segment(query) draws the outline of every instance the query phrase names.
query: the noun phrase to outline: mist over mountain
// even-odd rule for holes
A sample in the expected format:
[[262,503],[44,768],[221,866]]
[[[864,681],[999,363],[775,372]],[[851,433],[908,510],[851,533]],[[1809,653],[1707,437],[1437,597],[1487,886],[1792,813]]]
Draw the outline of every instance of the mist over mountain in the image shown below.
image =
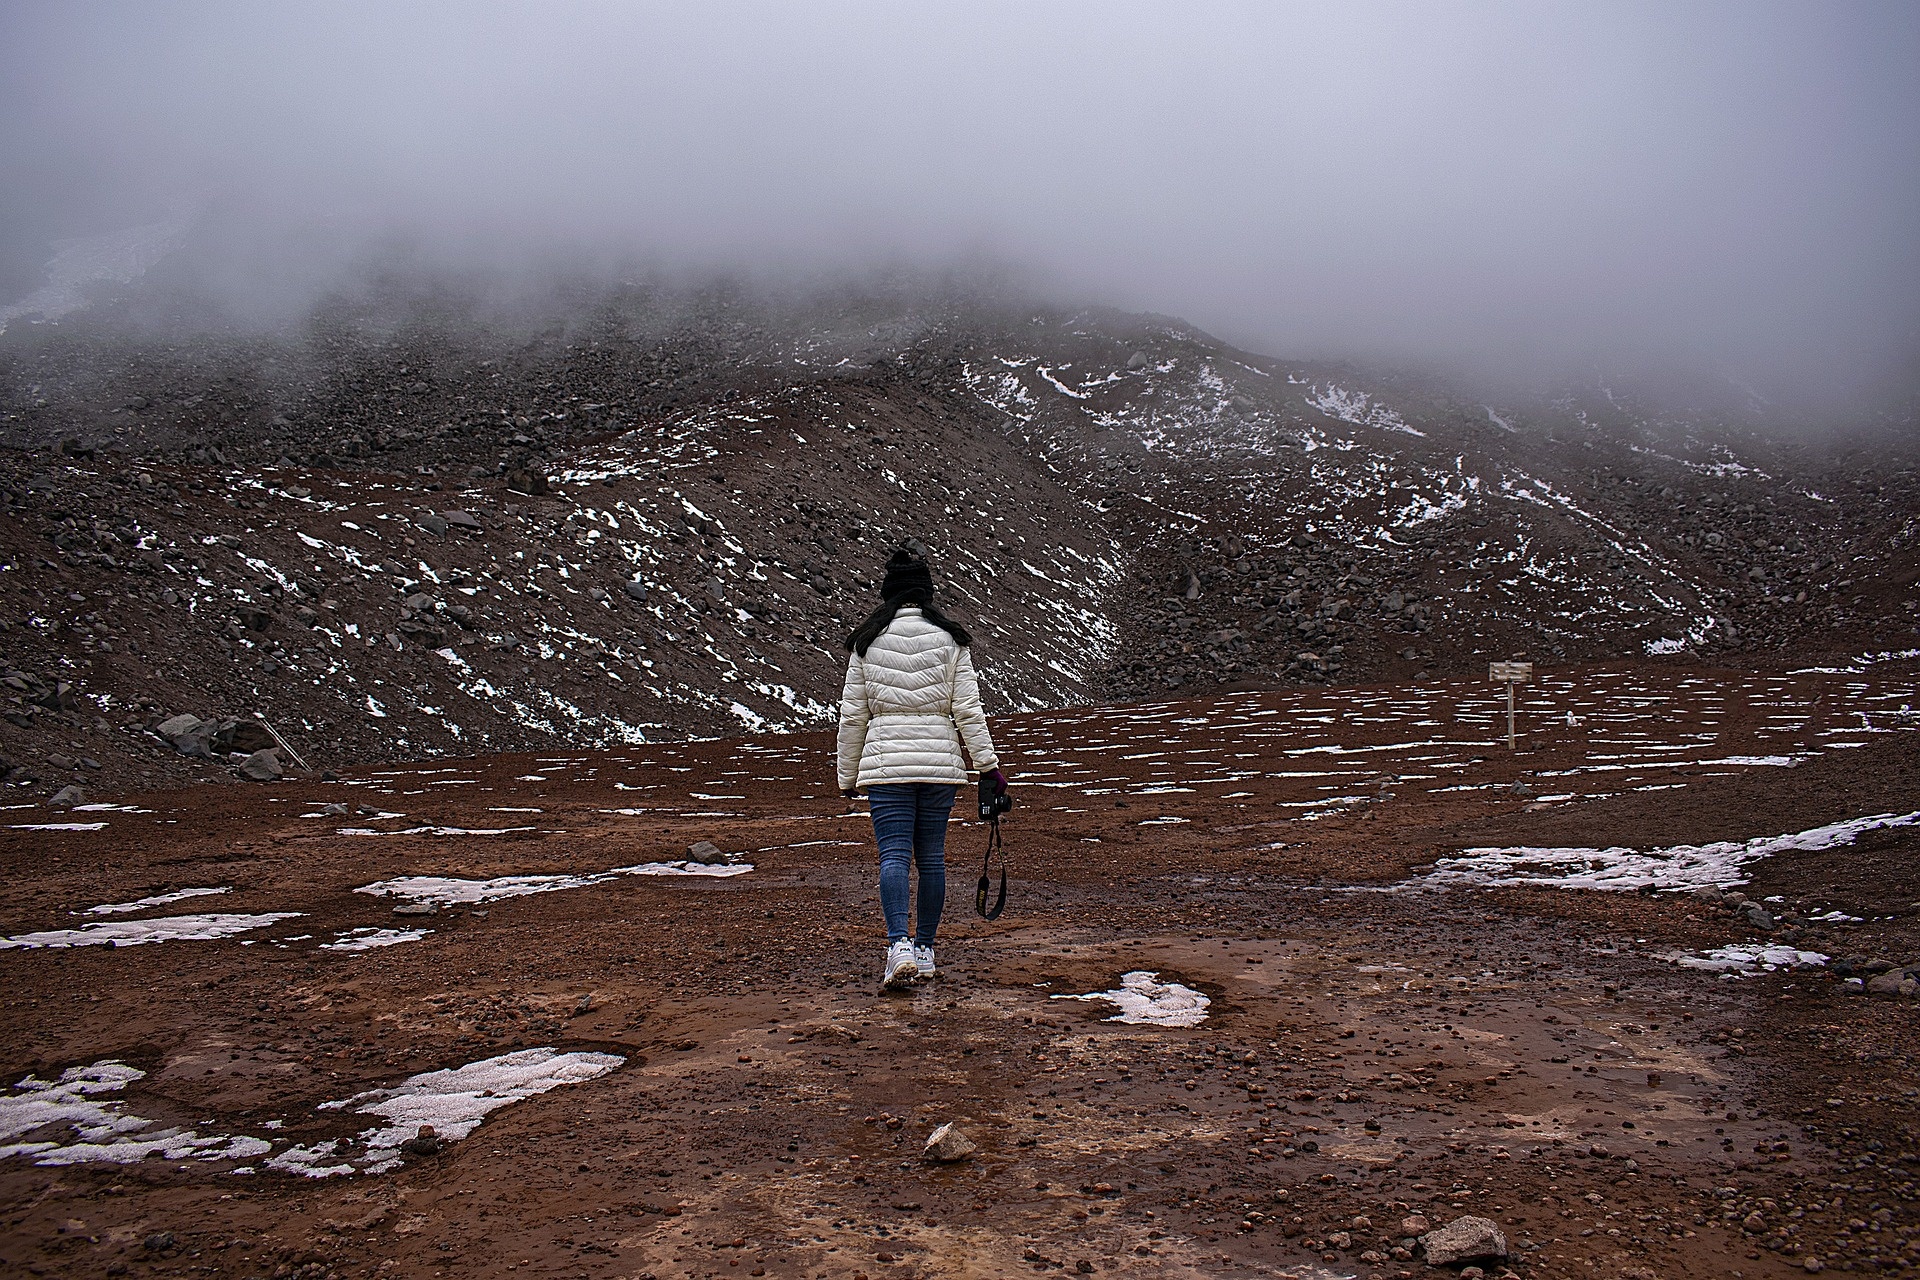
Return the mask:
[[1484,385],[1545,389],[1590,373],[1694,398],[1751,394],[1793,424],[1908,405],[1920,328],[1920,96],[1909,73],[1920,51],[1920,23],[1909,6],[1466,7],[1339,11],[1307,7],[973,6],[941,12],[848,4],[786,9],[342,5],[302,14],[234,4],[10,6],[0,33],[0,309],[28,322],[64,304],[59,281],[95,263],[112,280],[171,256],[173,276],[233,324],[283,325],[391,264],[473,280],[526,302],[567,278],[734,275],[778,284],[888,269],[997,271],[1054,306],[1094,303],[1181,316],[1251,351],[1439,369]]

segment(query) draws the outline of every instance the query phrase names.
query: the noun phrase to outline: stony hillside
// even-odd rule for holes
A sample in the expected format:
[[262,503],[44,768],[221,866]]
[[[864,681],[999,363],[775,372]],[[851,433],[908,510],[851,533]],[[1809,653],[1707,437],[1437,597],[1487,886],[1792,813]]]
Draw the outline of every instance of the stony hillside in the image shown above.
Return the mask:
[[[300,331],[261,335],[119,323],[104,309],[0,333],[0,482],[7,506],[0,644],[7,688],[0,747],[15,782],[121,785],[217,773],[221,751],[258,745],[262,719],[309,765],[810,726],[830,721],[849,628],[871,604],[876,566],[908,534],[927,542],[956,613],[974,625],[996,705],[1039,708],[1183,687],[1418,678],[1512,655],[1554,660],[1681,655],[1764,666],[1915,646],[1916,488],[1911,459],[1885,447],[1787,447],[1755,421],[1663,419],[1598,383],[1547,402],[1487,405],[1434,383],[1260,358],[1159,318],[851,298],[784,307],[713,294],[667,300],[635,291],[573,299],[543,324],[499,325],[438,297],[324,307]],[[213,756],[185,756],[151,729],[185,713],[204,720]]]

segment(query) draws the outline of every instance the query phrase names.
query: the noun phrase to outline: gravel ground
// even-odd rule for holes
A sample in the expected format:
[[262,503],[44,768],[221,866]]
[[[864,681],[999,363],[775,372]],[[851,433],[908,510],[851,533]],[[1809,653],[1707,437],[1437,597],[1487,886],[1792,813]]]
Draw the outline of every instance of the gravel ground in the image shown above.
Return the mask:
[[[833,794],[825,734],[449,760],[281,783],[110,795],[93,811],[13,807],[0,834],[1,1144],[45,1144],[0,1159],[0,1272],[60,1276],[986,1276],[1028,1271],[1152,1275],[1420,1275],[1419,1230],[1472,1214],[1498,1225],[1511,1257],[1478,1265],[1532,1276],[1770,1276],[1817,1269],[1906,1270],[1914,1253],[1913,1001],[1848,984],[1920,958],[1911,705],[1912,663],[1863,674],[1756,678],[1703,669],[1591,668],[1531,691],[1519,752],[1506,752],[1483,684],[1258,693],[1015,716],[997,722],[1020,796],[1008,823],[1013,905],[993,924],[970,911],[980,828],[956,824],[939,978],[901,996],[877,991],[881,945],[865,808]],[[1587,876],[1642,854],[1658,879],[1735,885],[1776,927],[1693,892],[1565,887],[1570,847]],[[1117,1021],[1112,992],[1132,973],[1207,999],[1197,1025]],[[1829,963],[1732,975],[1677,963],[1741,944],[1830,957]],[[100,928],[191,916],[223,937],[81,947]],[[978,1149],[952,1165],[921,1160],[928,1135],[951,1121]],[[1482,849],[1519,850],[1498,886],[1453,875]],[[751,871],[685,864],[706,838]],[[1846,699],[1877,699],[1864,732]]]

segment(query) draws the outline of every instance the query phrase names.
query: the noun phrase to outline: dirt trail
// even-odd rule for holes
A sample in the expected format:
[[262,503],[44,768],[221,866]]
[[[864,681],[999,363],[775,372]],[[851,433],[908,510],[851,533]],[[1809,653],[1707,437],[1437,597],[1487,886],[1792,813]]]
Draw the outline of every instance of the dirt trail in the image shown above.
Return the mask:
[[[831,792],[824,735],[451,761],[314,782],[118,796],[114,810],[6,812],[0,892],[0,1119],[22,1081],[113,1061],[146,1074],[75,1101],[156,1124],[94,1135],[99,1144],[165,1139],[147,1159],[83,1160],[69,1116],[6,1138],[45,1146],[0,1159],[0,1273],[57,1276],[987,1276],[1050,1271],[1171,1275],[1418,1275],[1403,1220],[1478,1214],[1500,1223],[1526,1276],[1760,1276],[1831,1267],[1904,1269],[1913,1255],[1913,1001],[1849,993],[1836,963],[1732,977],[1680,964],[1737,944],[1904,964],[1915,957],[1917,796],[1910,671],[1756,678],[1657,670],[1592,670],[1539,690],[1521,754],[1497,748],[1484,685],[1250,694],[1019,717],[998,725],[1016,774],[1013,907],[990,925],[969,910],[979,830],[956,825],[939,980],[902,997],[877,994],[877,914],[865,812]],[[499,1065],[465,1105],[490,1108],[472,1131],[419,1154],[381,1145],[383,1092],[417,1076],[512,1055],[531,1076],[513,1096]],[[1779,917],[1773,930],[1685,892],[1600,892],[1546,882],[1621,872],[1623,850],[1680,869],[1711,841],[1703,864]],[[1198,1026],[1118,1023],[1112,1001],[1055,999],[1111,991],[1136,972],[1207,997]],[[279,915],[214,939],[74,946],[106,924]],[[1513,847],[1501,886],[1431,877],[1470,849]],[[918,1158],[930,1130],[950,1120],[980,1145],[972,1159],[943,1167]],[[705,837],[753,866],[739,875],[684,874],[686,846]],[[1894,818],[1759,855],[1744,843],[1873,816]],[[393,913],[437,893],[434,914]]]

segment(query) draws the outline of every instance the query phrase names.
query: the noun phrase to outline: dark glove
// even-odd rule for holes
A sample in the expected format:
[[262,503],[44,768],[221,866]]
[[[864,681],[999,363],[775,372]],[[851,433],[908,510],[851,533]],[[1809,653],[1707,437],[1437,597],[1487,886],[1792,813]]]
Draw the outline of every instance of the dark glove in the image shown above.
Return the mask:
[[854,799],[858,797],[858,792],[857,788],[847,788],[840,791],[843,797],[849,799]]
[[995,794],[1005,794],[1008,784],[1006,775],[1001,769],[997,768],[985,775],[993,782]]

